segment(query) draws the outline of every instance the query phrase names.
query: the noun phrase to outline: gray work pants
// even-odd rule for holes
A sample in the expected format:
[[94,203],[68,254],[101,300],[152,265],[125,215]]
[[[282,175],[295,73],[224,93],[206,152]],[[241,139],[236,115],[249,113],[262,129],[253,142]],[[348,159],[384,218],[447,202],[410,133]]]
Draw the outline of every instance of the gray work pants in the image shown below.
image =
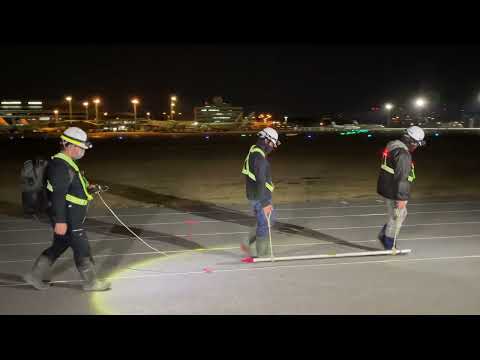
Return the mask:
[[385,236],[393,239],[397,233],[397,237],[400,231],[401,227],[407,216],[407,208],[406,206],[402,209],[396,207],[396,201],[390,199],[384,198],[388,213],[388,220],[385,232]]

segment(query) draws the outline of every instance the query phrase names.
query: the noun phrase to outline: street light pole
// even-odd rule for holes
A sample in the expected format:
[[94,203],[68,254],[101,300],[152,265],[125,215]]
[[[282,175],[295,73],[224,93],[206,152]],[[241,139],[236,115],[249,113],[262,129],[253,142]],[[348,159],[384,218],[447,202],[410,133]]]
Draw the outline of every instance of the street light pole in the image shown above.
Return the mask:
[[65,98],[68,103],[69,103],[69,118],[71,122],[72,120],[72,97],[70,96],[68,96]]
[[89,115],[88,111],[88,107],[89,103],[88,102],[84,102],[83,104],[86,110],[86,115],[85,113],[86,117],[87,122],[88,121]]
[[170,110],[170,119],[172,120],[174,119],[175,109],[177,98],[175,95],[173,96],[171,96],[170,101],[171,99]]
[[386,126],[389,127],[391,126],[391,110],[392,110],[394,106],[390,103],[386,103],[388,104],[385,104],[385,110],[386,108],[388,118],[387,119]]
[[59,111],[55,109],[54,111],[55,117],[55,122],[58,122],[58,117]]
[[93,101],[95,105],[95,120],[98,124],[99,117],[98,116],[98,105],[100,102],[101,101],[97,98],[93,100]]
[[423,121],[424,113],[423,111],[426,105],[427,101],[423,98],[420,97],[415,100],[415,106],[419,109],[420,115],[421,120]]
[[137,111],[136,107],[138,103],[139,105],[139,100],[135,98],[136,99],[132,99],[131,101],[133,105],[134,113],[134,121],[136,125],[137,119]]

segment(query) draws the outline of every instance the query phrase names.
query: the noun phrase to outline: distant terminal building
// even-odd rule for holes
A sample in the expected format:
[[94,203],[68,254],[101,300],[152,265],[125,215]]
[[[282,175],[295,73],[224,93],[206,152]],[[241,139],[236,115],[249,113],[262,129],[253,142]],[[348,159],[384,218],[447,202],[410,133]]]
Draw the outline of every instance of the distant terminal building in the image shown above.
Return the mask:
[[213,98],[211,105],[206,101],[203,107],[194,107],[194,121],[199,123],[232,122],[237,122],[242,121],[244,112],[243,111],[243,107],[235,107],[223,101],[221,97],[218,96]]
[[104,114],[102,125],[104,130],[113,131],[130,131],[135,130],[137,124],[140,124],[146,122],[146,119],[142,118],[137,118],[137,122],[133,118],[133,113],[117,113],[109,116]]
[[41,121],[43,120],[48,121],[51,117],[51,113],[45,110],[43,101],[35,100],[22,101],[20,100],[0,100],[0,116],[7,121],[12,124],[14,124],[22,120],[33,121]]

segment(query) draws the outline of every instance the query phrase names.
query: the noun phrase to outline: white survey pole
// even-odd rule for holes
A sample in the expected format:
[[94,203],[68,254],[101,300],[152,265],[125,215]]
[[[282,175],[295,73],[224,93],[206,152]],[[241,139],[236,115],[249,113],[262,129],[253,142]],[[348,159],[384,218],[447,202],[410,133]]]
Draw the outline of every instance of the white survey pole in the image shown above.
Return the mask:
[[388,250],[370,251],[362,252],[342,253],[314,255],[297,256],[277,257],[273,258],[269,257],[261,258],[254,258],[252,259],[254,263],[261,262],[281,261],[296,260],[324,259],[331,258],[356,257],[372,256],[391,255],[409,254],[413,250],[409,249],[399,250],[398,249],[394,250]]

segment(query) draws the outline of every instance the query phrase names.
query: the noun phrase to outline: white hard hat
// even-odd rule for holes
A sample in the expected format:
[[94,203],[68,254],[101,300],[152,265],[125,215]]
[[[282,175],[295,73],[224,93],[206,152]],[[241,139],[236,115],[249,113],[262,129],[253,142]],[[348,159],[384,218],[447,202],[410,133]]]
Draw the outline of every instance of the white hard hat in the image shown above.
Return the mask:
[[269,127],[265,128],[257,134],[262,138],[265,138],[269,140],[274,143],[275,147],[279,146],[281,143],[278,139],[278,134],[276,130],[272,128]]
[[77,127],[68,127],[61,136],[61,139],[77,146],[84,149],[88,149],[92,148],[92,144],[88,141],[87,140],[87,135],[85,131]]
[[418,126],[412,126],[406,129],[406,134],[414,140],[421,146],[425,144],[424,138],[425,136],[424,130]]

